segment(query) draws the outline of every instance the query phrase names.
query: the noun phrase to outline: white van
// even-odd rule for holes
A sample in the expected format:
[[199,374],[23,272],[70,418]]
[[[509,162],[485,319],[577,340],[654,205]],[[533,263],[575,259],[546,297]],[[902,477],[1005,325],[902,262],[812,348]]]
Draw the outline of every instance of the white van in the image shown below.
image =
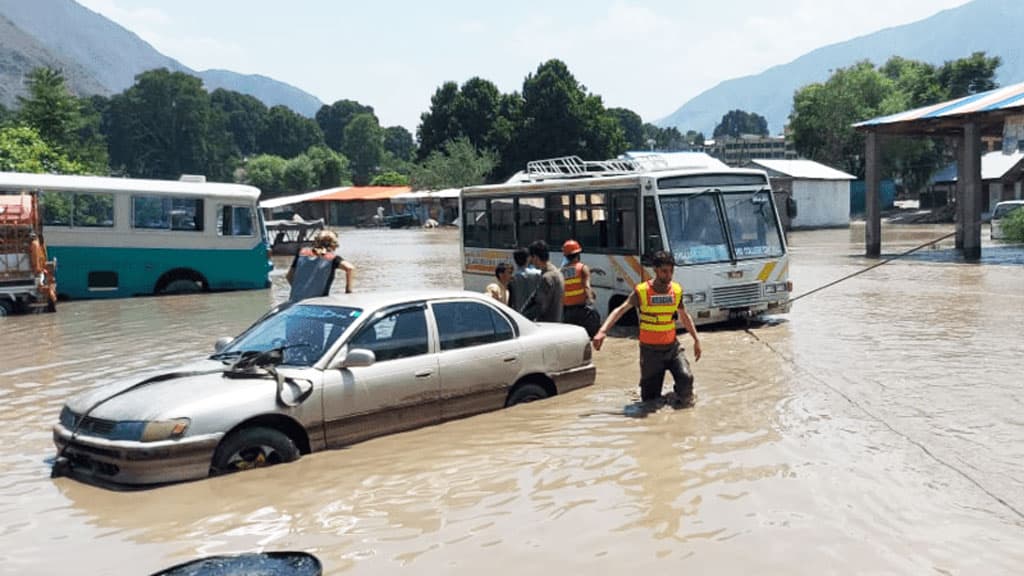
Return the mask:
[[1024,200],[1012,200],[997,203],[992,213],[990,228],[990,239],[1000,239],[1005,238],[999,221],[1014,211],[1024,206]]

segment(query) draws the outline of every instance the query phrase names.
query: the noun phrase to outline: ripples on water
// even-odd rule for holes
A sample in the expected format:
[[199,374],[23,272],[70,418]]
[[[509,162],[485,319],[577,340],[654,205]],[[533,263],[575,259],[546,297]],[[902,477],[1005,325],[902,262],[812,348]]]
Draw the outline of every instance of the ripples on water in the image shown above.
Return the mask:
[[[201,555],[257,550],[301,549],[316,553],[330,573],[430,573],[673,572],[690,568],[721,573],[1015,573],[1023,560],[1024,522],[1006,506],[1024,509],[1020,327],[1024,314],[1024,271],[1009,256],[1010,264],[964,265],[937,257],[893,263],[798,302],[785,320],[756,328],[708,330],[703,335],[705,358],[696,364],[698,407],[688,410],[661,409],[642,418],[625,417],[622,410],[637,400],[636,340],[616,337],[596,357],[600,374],[596,386],[563,397],[375,440],[270,469],[140,492],[112,492],[64,479],[50,480],[44,460],[53,455],[50,428],[66,396],[114,378],[172,366],[208,352],[217,336],[237,333],[288,292],[282,274],[289,259],[278,259],[273,290],[160,298],[63,303],[58,314],[0,319],[0,398],[4,403],[0,449],[0,573],[145,573]],[[342,254],[357,265],[356,289],[459,286],[459,252],[454,231],[342,231]],[[862,228],[792,234],[792,272],[798,294],[874,262],[862,258]],[[941,226],[887,230],[882,249],[896,251],[946,232]]]

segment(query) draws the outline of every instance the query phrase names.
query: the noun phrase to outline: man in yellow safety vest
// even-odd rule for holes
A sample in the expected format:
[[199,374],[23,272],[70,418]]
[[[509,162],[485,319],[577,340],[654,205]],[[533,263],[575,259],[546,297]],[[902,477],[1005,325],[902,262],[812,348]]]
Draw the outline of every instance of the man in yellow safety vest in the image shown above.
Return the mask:
[[699,360],[702,353],[700,341],[694,324],[683,303],[683,291],[681,286],[673,280],[674,261],[671,255],[663,250],[653,253],[654,278],[636,285],[629,298],[612,312],[593,338],[594,349],[600,350],[608,330],[613,326],[633,307],[638,308],[641,376],[640,382],[641,400],[645,402],[660,399],[665,371],[669,371],[673,377],[677,405],[688,406],[693,403],[693,375],[676,336],[675,323],[676,316],[693,339],[693,349],[695,360]]

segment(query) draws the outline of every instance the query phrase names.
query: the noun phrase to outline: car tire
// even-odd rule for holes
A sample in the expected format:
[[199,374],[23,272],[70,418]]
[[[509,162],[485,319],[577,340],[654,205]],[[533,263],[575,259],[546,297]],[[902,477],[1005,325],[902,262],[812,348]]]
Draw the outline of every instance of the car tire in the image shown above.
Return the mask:
[[544,399],[548,397],[548,392],[543,386],[531,382],[527,382],[515,388],[508,398],[506,403],[506,407],[510,407],[518,404],[531,402]]
[[14,302],[4,299],[0,301],[0,317],[8,316],[14,312]]
[[278,430],[262,427],[253,427],[238,430],[227,436],[220,444],[214,454],[211,467],[211,475],[222,475],[254,468],[264,467],[296,460],[300,457],[300,452],[291,438]]

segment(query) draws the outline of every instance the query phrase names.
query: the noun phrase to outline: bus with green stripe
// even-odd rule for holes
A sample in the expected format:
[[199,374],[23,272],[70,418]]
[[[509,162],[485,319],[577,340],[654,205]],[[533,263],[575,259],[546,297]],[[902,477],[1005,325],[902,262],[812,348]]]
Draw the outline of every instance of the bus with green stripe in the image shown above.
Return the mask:
[[590,267],[596,309],[603,319],[629,296],[636,285],[653,277],[649,256],[659,249],[669,251],[675,260],[675,280],[683,286],[686,306],[697,325],[787,313],[791,291],[788,249],[768,177],[763,170],[732,168],[702,153],[649,154],[631,153],[635,156],[603,161],[586,161],[574,156],[533,161],[506,183],[468,187],[461,191],[462,274],[465,289],[478,291],[494,280],[496,264],[511,263],[513,250],[541,239],[548,244],[557,267],[563,242],[572,238],[583,245],[582,261]]
[[38,192],[48,256],[56,260],[59,296],[69,299],[112,298],[183,292],[264,289],[269,288],[269,273],[273,266],[264,222],[258,208],[259,190],[251,186],[223,183],[208,183],[201,177],[185,177],[177,181],[0,172],[0,190],[7,192],[33,191]]

